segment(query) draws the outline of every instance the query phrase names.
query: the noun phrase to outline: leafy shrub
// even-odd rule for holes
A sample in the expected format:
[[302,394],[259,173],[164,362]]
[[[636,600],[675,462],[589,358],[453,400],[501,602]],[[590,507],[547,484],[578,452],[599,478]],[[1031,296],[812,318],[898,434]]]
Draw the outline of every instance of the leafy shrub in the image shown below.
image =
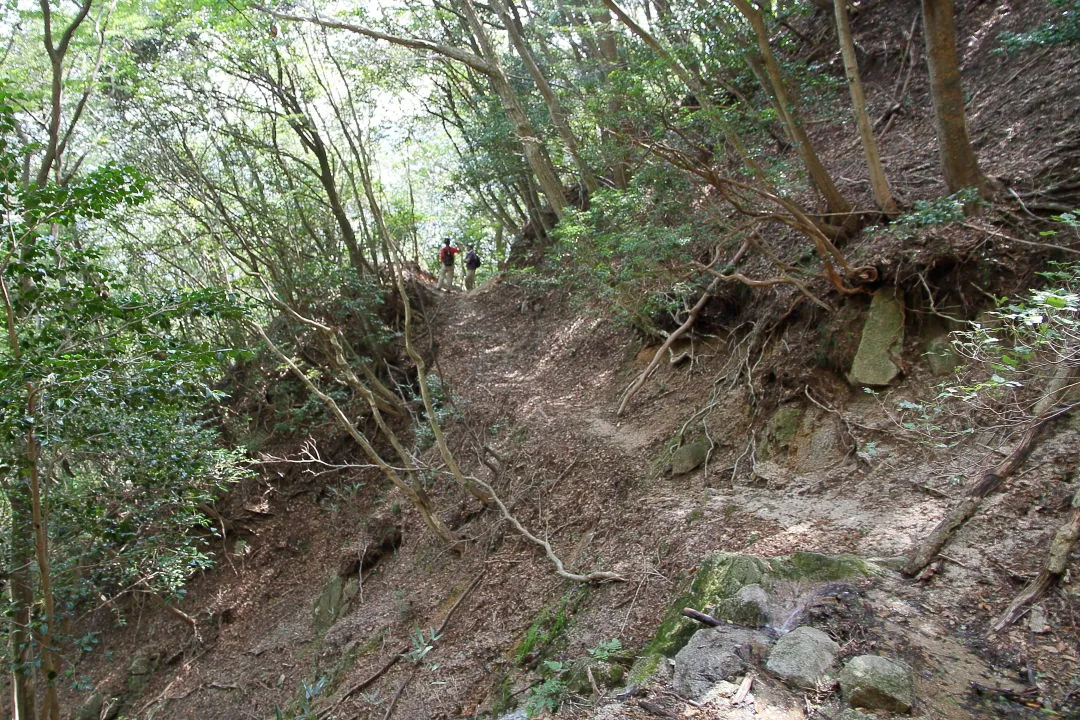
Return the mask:
[[1018,33],[1003,33],[998,37],[1006,51],[1015,52],[1029,48],[1062,45],[1072,46],[1075,52],[1080,46],[1080,0],[1050,0],[1054,6],[1061,8],[1060,14],[1055,18],[1029,31]]
[[600,298],[613,309],[619,319],[649,331],[653,326],[648,303],[653,294],[670,287],[676,282],[675,268],[689,259],[691,246],[703,230],[691,223],[688,201],[692,189],[684,178],[673,177],[670,173],[651,172],[652,183],[639,176],[630,190],[625,192],[599,191],[592,197],[590,209],[569,211],[553,233],[556,241],[542,270],[558,278],[561,285],[576,290],[580,298]]
[[981,202],[978,191],[973,188],[965,188],[952,195],[928,201],[924,200],[916,201],[912,210],[897,217],[886,228],[876,227],[867,228],[867,232],[888,231],[899,239],[904,240],[914,237],[917,231],[922,228],[936,226],[943,226],[962,221],[965,216],[965,207]]

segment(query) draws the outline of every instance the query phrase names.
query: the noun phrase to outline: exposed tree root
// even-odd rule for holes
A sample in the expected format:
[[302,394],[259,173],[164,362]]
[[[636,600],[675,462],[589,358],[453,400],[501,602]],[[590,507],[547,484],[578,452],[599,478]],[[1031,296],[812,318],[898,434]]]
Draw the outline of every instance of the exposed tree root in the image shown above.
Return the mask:
[[703,293],[701,297],[689,312],[689,316],[681,326],[669,335],[646,368],[627,389],[616,413],[617,416],[622,416],[629,402],[656,370],[664,354],[673,344],[677,339],[691,328],[695,322],[699,313],[705,306],[722,279],[718,275],[710,284]]
[[1024,614],[1025,606],[1036,601],[1056,585],[1067,570],[1069,554],[1080,537],[1080,489],[1072,497],[1069,520],[1060,527],[1052,540],[1045,564],[1039,575],[1020,592],[1008,607],[992,625],[993,631],[999,631],[1011,624]]
[[566,570],[562,561],[556,554],[548,542],[534,535],[521,524],[513,515],[491,487],[486,483],[478,478],[472,479],[489,493],[505,519],[509,522],[525,537],[531,542],[541,547],[544,551],[546,556],[556,568],[556,573],[561,577],[576,582],[627,582],[626,578],[613,572],[603,571],[595,571],[585,575],[573,573]]
[[1051,422],[1072,410],[1077,404],[1070,404],[1038,417],[1032,422],[1015,448],[1002,462],[984,474],[976,484],[969,489],[966,496],[938,525],[902,568],[904,575],[915,576],[925,568],[948,542],[956,531],[977,512],[984,498],[994,492],[1020,467],[1037,444],[1044,429]]

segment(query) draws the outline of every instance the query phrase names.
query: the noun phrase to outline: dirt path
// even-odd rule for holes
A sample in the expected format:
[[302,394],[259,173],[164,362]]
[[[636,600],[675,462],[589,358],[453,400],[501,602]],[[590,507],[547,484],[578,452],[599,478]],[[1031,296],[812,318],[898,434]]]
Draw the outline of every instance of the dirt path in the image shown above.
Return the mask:
[[[704,363],[690,370],[665,368],[653,379],[626,420],[614,417],[620,393],[640,370],[633,362],[638,343],[627,330],[611,327],[600,315],[576,314],[551,297],[538,300],[515,288],[498,285],[483,292],[451,294],[437,299],[435,319],[440,371],[461,400],[463,410],[513,467],[512,479],[504,486],[527,520],[543,530],[558,551],[591,567],[601,557],[605,568],[621,571],[639,585],[605,590],[580,609],[566,655],[579,654],[603,637],[647,638],[681,577],[712,551],[739,551],[768,556],[807,550],[885,558],[905,554],[929,531],[948,503],[919,489],[939,466],[923,449],[885,436],[876,438],[878,455],[869,462],[838,454],[834,459],[810,458],[823,469],[799,470],[793,455],[768,462],[739,460],[747,445],[747,417],[733,412],[712,417],[714,449],[710,468],[677,478],[664,473],[665,444],[704,400],[701,381],[716,369]],[[875,605],[883,624],[879,631],[925,668],[918,684],[926,718],[978,718],[983,710],[962,709],[970,682],[1006,688],[1012,681],[996,671],[992,660],[948,636],[951,628],[966,627],[957,603],[987,603],[990,589],[978,569],[985,555],[1013,552],[1017,542],[1037,544],[1040,530],[1002,533],[1002,518],[992,512],[972,523],[952,551],[962,565],[946,568],[948,577],[916,588],[896,574],[875,582]],[[881,422],[879,405],[856,398],[849,411],[864,423]],[[612,618],[610,607],[629,608]]]

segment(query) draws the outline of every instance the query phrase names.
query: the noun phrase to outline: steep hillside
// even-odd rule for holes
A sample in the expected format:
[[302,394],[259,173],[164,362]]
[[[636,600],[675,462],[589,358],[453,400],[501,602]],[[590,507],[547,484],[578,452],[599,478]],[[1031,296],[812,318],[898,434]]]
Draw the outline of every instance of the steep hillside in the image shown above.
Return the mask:
[[[884,233],[861,234],[843,249],[855,264],[874,265],[903,303],[905,336],[894,358],[903,374],[875,394],[845,380],[870,308],[870,294],[837,298],[822,281],[815,289],[835,310],[826,313],[790,287],[756,289],[706,306],[698,323],[618,413],[626,392],[658,352],[629,327],[611,322],[607,307],[559,288],[529,289],[511,274],[492,279],[476,291],[444,293],[418,282],[413,302],[424,319],[421,346],[440,385],[436,400],[443,429],[462,469],[492,486],[509,514],[559,558],[568,573],[615,572],[622,581],[585,583],[560,575],[550,557],[495,507],[486,508],[455,485],[436,448],[426,445],[427,487],[443,520],[463,541],[455,551],[440,543],[375,470],[357,462],[347,440],[330,431],[306,452],[324,464],[299,464],[300,447],[282,448],[218,508],[224,537],[219,568],[196,579],[177,608],[103,603],[78,623],[100,643],[72,661],[68,699],[81,704],[95,691],[105,707],[87,705],[79,718],[106,717],[112,706],[130,718],[492,718],[527,703],[550,718],[838,717],[837,695],[828,686],[790,696],[760,674],[757,705],[695,705],[673,696],[663,671],[622,695],[544,685],[554,666],[605,653],[632,658],[648,643],[710,554],[728,552],[770,558],[800,552],[849,553],[876,561],[884,574],[849,582],[865,613],[836,621],[844,656],[878,652],[905,660],[916,670],[916,718],[1080,717],[1075,583],[1066,582],[1040,602],[1037,616],[992,633],[989,625],[1039,570],[1053,533],[1068,517],[1075,484],[1077,418],[1065,417],[1052,424],[1025,463],[962,529],[929,571],[909,580],[896,569],[981,474],[998,464],[1017,442],[992,446],[984,433],[951,448],[934,447],[906,426],[899,408],[932,400],[942,379],[924,352],[952,326],[944,310],[971,320],[995,297],[1021,292],[1047,259],[1073,259],[1077,237],[1068,255],[1044,244],[1045,215],[1076,201],[1080,70],[1069,47],[1012,56],[992,53],[998,33],[1028,27],[1039,17],[1017,17],[1021,1],[968,2],[960,16],[973,136],[986,171],[1003,183],[998,203],[981,217],[920,229],[906,242]],[[941,195],[924,72],[906,39],[918,2],[866,3],[856,21],[894,190],[908,203]],[[828,118],[814,127],[835,173],[866,196],[853,132],[844,118]],[[815,588],[793,582],[777,605],[789,620],[806,610]],[[558,714],[543,707],[544,689],[564,691]]]

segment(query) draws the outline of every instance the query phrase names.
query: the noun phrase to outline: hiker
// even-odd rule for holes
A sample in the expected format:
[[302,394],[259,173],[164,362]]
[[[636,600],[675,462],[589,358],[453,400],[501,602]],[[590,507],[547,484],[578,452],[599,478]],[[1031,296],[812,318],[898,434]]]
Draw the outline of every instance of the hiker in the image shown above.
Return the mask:
[[481,259],[475,251],[472,245],[467,245],[464,264],[466,269],[465,280],[465,287],[467,291],[472,290],[475,284],[475,273],[482,263]]
[[454,255],[460,251],[460,248],[451,245],[451,239],[447,237],[443,239],[443,246],[440,250],[439,254],[439,258],[441,265],[441,271],[437,285],[437,289],[449,291],[453,289],[454,270]]

